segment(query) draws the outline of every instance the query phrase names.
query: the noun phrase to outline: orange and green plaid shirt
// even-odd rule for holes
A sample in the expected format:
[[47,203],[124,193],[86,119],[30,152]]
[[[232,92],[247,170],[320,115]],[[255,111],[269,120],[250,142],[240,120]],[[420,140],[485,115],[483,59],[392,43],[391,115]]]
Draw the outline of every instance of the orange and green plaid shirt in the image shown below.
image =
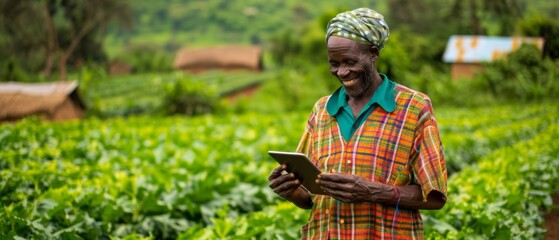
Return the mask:
[[[329,97],[323,97],[315,105],[308,120],[307,126],[296,151],[304,153],[325,173],[333,170],[337,172],[357,175],[375,181],[396,186],[403,186],[409,184],[417,184],[421,186],[424,200],[431,191],[438,191],[446,195],[447,171],[438,129],[429,98],[424,94],[410,89],[397,83],[393,90],[396,106],[395,111],[387,112],[381,107],[375,108],[348,141],[344,140],[335,117],[331,116],[326,108]],[[301,228],[302,239],[423,239],[423,224],[419,210],[399,208],[397,213],[395,207],[376,203],[345,203],[325,195],[312,195],[313,205],[308,223]]]

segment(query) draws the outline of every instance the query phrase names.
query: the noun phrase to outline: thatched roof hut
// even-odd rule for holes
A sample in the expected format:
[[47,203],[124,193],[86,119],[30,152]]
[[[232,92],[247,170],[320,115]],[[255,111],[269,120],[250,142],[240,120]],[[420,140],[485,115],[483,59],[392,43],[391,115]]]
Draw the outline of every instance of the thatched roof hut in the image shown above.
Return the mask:
[[31,115],[38,115],[47,120],[57,121],[80,118],[83,116],[85,107],[79,96],[77,89],[78,85],[76,81],[70,82],[38,83],[20,83],[14,82],[0,83],[0,122],[5,121],[15,121]]
[[173,65],[175,69],[180,69],[194,73],[209,70],[246,70],[259,71],[263,69],[262,62],[262,49],[257,46],[216,46],[218,47],[198,48],[183,48],[177,52]]

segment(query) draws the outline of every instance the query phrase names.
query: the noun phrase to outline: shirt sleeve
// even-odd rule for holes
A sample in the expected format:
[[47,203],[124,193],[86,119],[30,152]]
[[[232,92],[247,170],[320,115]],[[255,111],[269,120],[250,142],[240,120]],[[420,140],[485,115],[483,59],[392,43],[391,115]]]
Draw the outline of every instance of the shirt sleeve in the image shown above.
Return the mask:
[[413,153],[412,164],[414,172],[414,181],[421,186],[424,202],[432,191],[437,191],[441,193],[446,197],[447,185],[447,169],[442,145],[437,124],[433,114],[433,110],[429,100],[427,100],[427,104],[421,109],[415,134]]

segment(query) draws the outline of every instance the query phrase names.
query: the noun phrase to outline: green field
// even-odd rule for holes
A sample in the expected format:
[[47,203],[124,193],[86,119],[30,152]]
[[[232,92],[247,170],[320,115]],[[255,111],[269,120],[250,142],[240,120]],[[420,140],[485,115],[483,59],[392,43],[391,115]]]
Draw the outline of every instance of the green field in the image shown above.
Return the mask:
[[[298,239],[299,230],[309,214],[280,199],[267,186],[267,176],[277,164],[266,154],[267,150],[294,150],[309,112],[296,112],[287,114],[271,114],[215,115],[190,118],[180,117],[134,117],[105,120],[91,119],[62,123],[44,123],[34,119],[28,119],[13,125],[2,125],[0,131],[0,238],[67,239],[135,239],[139,238],[158,239]],[[436,109],[449,169],[449,203],[440,211],[423,211],[427,236],[445,239],[472,237],[482,239],[543,238],[543,214],[551,206],[551,195],[559,185],[559,145],[558,108],[552,104],[536,105],[487,106],[475,109],[449,108]]]
[[191,83],[200,83],[206,88],[215,89],[216,97],[222,97],[248,86],[266,81],[272,76],[273,72],[257,72],[245,71],[227,72],[212,71],[199,74],[192,74],[180,72],[169,73],[137,74],[124,76],[108,77],[104,79],[94,81],[84,90],[86,98],[86,105],[94,107],[98,115],[109,117],[135,115],[143,113],[149,113],[161,107],[166,88],[170,87],[178,81],[188,80]]

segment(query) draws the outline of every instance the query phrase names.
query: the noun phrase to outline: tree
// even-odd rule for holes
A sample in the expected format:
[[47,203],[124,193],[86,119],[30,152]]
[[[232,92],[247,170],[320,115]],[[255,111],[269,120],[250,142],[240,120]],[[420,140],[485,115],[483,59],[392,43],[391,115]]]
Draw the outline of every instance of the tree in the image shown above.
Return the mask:
[[[40,69],[44,59],[44,51],[43,47],[46,43],[46,39],[38,36],[44,36],[43,32],[42,19],[39,18],[40,5],[33,1],[27,0],[0,0],[0,63],[2,72],[16,69],[20,69],[24,72]],[[15,79],[2,79],[5,80],[25,80],[17,78]]]
[[[66,76],[67,72],[66,67],[68,60],[80,44],[86,35],[98,30],[102,34],[107,25],[113,18],[122,23],[129,26],[132,18],[129,9],[128,0],[88,0],[84,1],[70,0],[45,0],[44,10],[45,22],[48,30],[47,61],[44,71],[47,75],[50,73],[52,66],[51,60],[55,55],[58,59],[59,80],[66,80]],[[65,20],[66,24],[57,26],[54,17],[60,13]],[[69,37],[66,42],[62,42],[60,38],[60,33],[66,33]]]
[[537,14],[539,15],[533,15],[529,17],[519,21],[517,25],[517,30],[519,34],[529,36],[539,36],[544,38],[543,56],[548,57],[554,60],[559,59],[559,21],[551,18],[547,16]]
[[[66,80],[66,67],[70,58],[78,59],[82,56],[76,56],[77,50],[85,49],[102,52],[102,44],[106,27],[113,19],[125,26],[130,26],[132,19],[128,0],[43,0],[39,1],[31,0],[0,0],[0,40],[0,53],[9,58],[18,58],[20,64],[25,64],[28,70],[36,70],[37,65],[41,65],[42,71],[47,77],[51,75],[53,68],[57,64],[61,80]],[[31,61],[34,65],[26,63]],[[78,54],[85,54],[83,51]]]
[[387,16],[386,14],[387,22],[391,29],[396,29],[407,25],[412,31],[423,34],[439,33],[443,27],[444,27],[448,24],[439,20],[444,17],[445,12],[445,8],[448,8],[448,3],[445,1],[429,0],[389,0],[387,2],[389,9]]
[[457,22],[459,31],[464,34],[487,35],[509,35],[513,33],[516,20],[522,18],[524,14],[524,1],[520,0],[469,0],[465,1],[461,0],[455,0],[451,6],[451,10],[446,18],[449,21]]
[[463,34],[486,35],[509,35],[513,33],[516,21],[524,15],[526,0],[461,0],[447,1],[425,0],[389,0],[388,4],[390,12],[388,24],[392,27],[397,27],[400,25],[407,25],[414,32],[436,36],[443,37],[456,33]]

